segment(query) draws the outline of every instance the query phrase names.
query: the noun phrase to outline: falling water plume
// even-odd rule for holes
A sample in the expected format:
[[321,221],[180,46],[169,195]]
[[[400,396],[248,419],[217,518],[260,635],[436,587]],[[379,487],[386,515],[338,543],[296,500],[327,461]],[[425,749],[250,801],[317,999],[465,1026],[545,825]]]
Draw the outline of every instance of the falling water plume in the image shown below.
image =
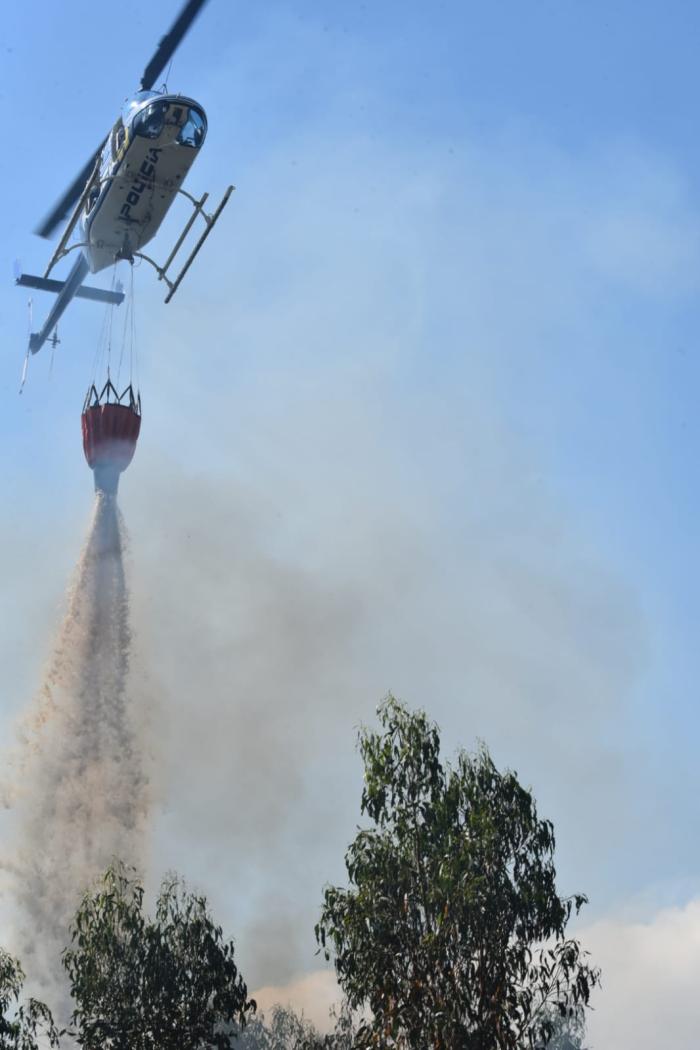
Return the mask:
[[27,727],[18,804],[19,846],[17,872],[18,899],[21,907],[20,951],[28,973],[60,1011],[66,1010],[65,993],[59,956],[68,939],[68,927],[82,893],[115,856],[138,865],[142,855],[148,807],[148,791],[130,684],[129,665],[130,646],[129,607],[123,560],[125,532],[115,496],[98,490],[89,535],[76,570],[54,653]]

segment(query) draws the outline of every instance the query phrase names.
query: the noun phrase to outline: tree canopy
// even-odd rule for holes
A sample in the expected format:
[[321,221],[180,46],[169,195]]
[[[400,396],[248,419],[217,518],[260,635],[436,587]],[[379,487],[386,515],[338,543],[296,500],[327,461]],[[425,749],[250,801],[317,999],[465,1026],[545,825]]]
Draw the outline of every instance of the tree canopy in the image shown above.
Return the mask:
[[298,1014],[291,1008],[277,1005],[270,1011],[268,1016],[261,1014],[256,1016],[237,1034],[235,1046],[239,1050],[317,1050],[321,1045],[321,1037],[315,1027],[309,1020]]
[[331,1033],[321,1034],[312,1022],[289,1006],[276,1004],[267,1016],[263,1014],[256,1015],[237,1036],[236,1050],[355,1050],[355,1022],[347,1006],[331,1010],[329,1019],[333,1025]]
[[391,696],[379,709],[381,732],[359,731],[359,748],[365,768],[361,807],[374,826],[359,831],[345,855],[350,888],[326,887],[316,935],[327,959],[333,957],[339,982],[351,1009],[370,1011],[355,1040],[359,1047],[398,1047],[408,1050],[512,1050],[545,1046],[553,1034],[552,1009],[565,1018],[580,1016],[599,977],[577,941],[565,936],[568,919],[586,900],[585,896],[560,897],[556,891],[554,859],[555,839],[552,823],[539,818],[533,797],[512,772],[498,772],[485,746],[474,755],[460,751],[453,766],[440,760],[440,732],[421,710],[413,714]]
[[55,1025],[49,1008],[37,999],[30,998],[25,1002],[21,999],[25,976],[20,963],[12,956],[4,950],[0,948],[0,1050],[38,1050],[39,1040],[43,1036],[42,1045],[59,1046],[59,1033]]
[[153,919],[143,913],[144,888],[134,873],[117,864],[107,871],[96,891],[85,893],[71,928],[72,945],[62,954],[75,1007],[72,1019],[75,1039],[87,1050],[196,1050],[205,1044],[224,1050],[234,1045],[233,1025],[243,1025],[256,1004],[247,998],[247,988],[235,964],[233,942],[224,939],[222,930],[211,918],[205,897],[189,892],[180,880],[174,877],[162,881]]
[[550,1017],[553,1027],[553,1031],[549,1041],[546,1045],[546,1050],[585,1050],[584,1042],[585,1036],[585,1026],[583,1013],[579,1011],[571,1015],[562,1016],[557,1010],[550,1007]]

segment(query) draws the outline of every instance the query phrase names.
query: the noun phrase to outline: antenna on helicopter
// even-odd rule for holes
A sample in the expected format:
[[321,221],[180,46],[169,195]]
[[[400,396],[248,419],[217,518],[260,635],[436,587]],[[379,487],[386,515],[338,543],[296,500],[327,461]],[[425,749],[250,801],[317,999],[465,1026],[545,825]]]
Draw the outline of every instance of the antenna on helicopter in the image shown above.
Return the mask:
[[167,94],[169,81],[173,63],[173,58],[171,57],[168,67],[165,79],[161,89],[163,94]]
[[[21,378],[19,393],[21,395],[26,381],[30,354],[30,349],[28,345],[25,357]],[[31,296],[28,300],[28,329],[30,336],[32,331],[32,300]]]

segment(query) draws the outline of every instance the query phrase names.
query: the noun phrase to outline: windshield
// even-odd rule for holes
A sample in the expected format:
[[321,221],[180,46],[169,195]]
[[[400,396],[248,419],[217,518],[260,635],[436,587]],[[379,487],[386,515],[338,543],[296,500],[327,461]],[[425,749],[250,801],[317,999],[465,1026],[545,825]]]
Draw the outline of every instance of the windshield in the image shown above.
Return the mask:
[[133,133],[148,138],[154,139],[159,136],[163,128],[165,121],[165,115],[168,108],[168,104],[160,101],[156,101],[140,112],[135,118],[133,124]]
[[194,148],[200,148],[206,134],[206,123],[202,114],[190,106],[188,117],[180,132],[178,139],[178,143]]
[[171,125],[180,129],[175,139],[175,143],[192,148],[200,148],[206,134],[206,122],[203,112],[194,107],[165,101],[155,101],[136,116],[133,123],[133,134],[156,140],[163,131],[165,125]]

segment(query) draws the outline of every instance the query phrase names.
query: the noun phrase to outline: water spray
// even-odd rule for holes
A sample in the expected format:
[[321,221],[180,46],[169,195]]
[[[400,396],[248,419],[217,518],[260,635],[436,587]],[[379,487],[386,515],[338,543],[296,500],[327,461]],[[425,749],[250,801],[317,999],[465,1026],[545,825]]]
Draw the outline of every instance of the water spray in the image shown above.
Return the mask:
[[149,800],[130,665],[129,603],[123,558],[126,534],[117,503],[118,480],[133,458],[141,426],[141,400],[131,383],[120,393],[111,378],[108,340],[107,379],[101,387],[92,382],[81,412],[83,451],[94,476],[96,497],[91,527],[69,591],[67,607],[54,650],[30,718],[19,788],[16,898],[19,905],[18,948],[32,982],[65,1021],[70,1006],[60,960],[79,898],[115,857],[140,866],[149,807]]

